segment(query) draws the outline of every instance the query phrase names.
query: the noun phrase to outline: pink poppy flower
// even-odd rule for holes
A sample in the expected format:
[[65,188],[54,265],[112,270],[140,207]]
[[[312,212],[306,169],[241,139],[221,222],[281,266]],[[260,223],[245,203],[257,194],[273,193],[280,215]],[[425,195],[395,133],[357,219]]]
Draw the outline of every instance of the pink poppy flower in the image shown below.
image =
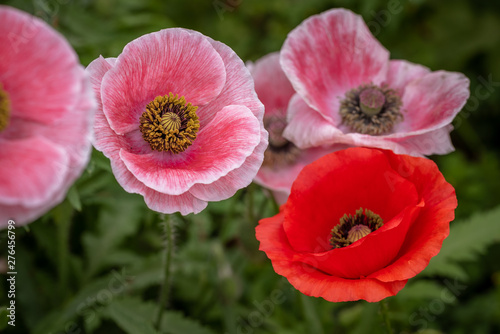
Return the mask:
[[313,148],[301,150],[291,142],[283,137],[283,131],[287,125],[286,112],[290,100],[296,92],[282,70],[279,61],[279,53],[275,52],[265,56],[255,62],[247,65],[254,79],[256,93],[265,107],[264,125],[269,134],[269,145],[264,154],[264,161],[254,180],[259,184],[273,191],[274,196],[278,203],[283,204],[289,195],[292,184],[303,167],[324,155],[335,150],[333,149]]
[[360,16],[344,9],[335,9],[308,18],[289,34],[281,51],[281,66],[298,94],[289,105],[289,124],[283,134],[301,148],[340,143],[351,145],[385,148],[395,152],[413,155],[445,154],[454,150],[448,133],[452,130],[451,122],[464,105],[469,95],[469,81],[463,74],[444,71],[431,72],[428,68],[402,60],[389,60],[389,53],[372,35]]
[[6,227],[9,219],[13,219],[17,226],[26,224],[34,220],[63,200],[69,187],[81,174],[89,159],[91,150],[91,130],[94,110],[96,106],[89,80],[74,51],[62,36],[43,21],[28,14],[6,6],[0,6],[0,89],[0,229]]
[[239,189],[248,185],[259,169],[267,143],[267,133],[263,126],[263,106],[256,96],[251,75],[237,55],[228,47],[197,32],[179,28],[172,28],[145,35],[129,43],[117,58],[97,58],[87,68],[100,105],[95,122],[95,147],[110,159],[113,172],[117,180],[126,191],[143,195],[146,203],[150,209],[164,213],[180,212],[184,214],[201,212],[206,206],[208,201],[217,201],[231,197]]

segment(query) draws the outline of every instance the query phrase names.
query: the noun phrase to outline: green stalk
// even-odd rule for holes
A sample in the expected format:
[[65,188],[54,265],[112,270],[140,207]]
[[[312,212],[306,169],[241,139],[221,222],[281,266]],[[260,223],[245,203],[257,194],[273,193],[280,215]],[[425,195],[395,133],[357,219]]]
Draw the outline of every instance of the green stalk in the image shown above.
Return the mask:
[[69,237],[71,226],[71,220],[73,211],[71,205],[66,201],[65,201],[55,208],[53,212],[56,226],[57,240],[57,248],[58,252],[57,257],[57,262],[59,286],[59,291],[62,301],[66,298],[68,291],[69,256],[70,252],[69,247]]
[[167,307],[171,285],[171,275],[172,257],[174,249],[174,224],[173,219],[169,216],[166,220],[164,215],[161,215],[164,227],[165,243],[165,249],[163,266],[164,272],[164,277],[162,285],[160,291],[159,308],[156,320],[156,328],[160,331],[161,322],[164,311]]
[[393,332],[390,321],[389,314],[389,309],[387,301],[385,299],[380,301],[381,312],[384,323],[388,334],[393,334]]

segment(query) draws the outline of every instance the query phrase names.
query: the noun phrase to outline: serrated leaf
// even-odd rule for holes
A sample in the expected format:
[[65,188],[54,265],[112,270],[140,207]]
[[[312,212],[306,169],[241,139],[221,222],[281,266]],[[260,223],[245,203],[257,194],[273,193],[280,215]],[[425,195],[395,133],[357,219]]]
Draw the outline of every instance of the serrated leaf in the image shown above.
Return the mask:
[[457,262],[462,261],[472,261],[485,252],[486,248],[492,244],[500,241],[500,206],[488,212],[476,214],[464,221],[452,223],[450,234],[444,241],[440,253],[431,260],[428,266],[420,275],[428,276],[439,275],[453,278],[468,279],[468,275]]
[[[115,321],[118,326],[127,333],[131,334],[135,334],[139,333],[144,334],[157,334],[158,332],[154,329],[151,317],[147,315],[155,314],[149,310],[151,308],[149,304],[144,304],[138,299],[131,299],[116,300],[107,307],[105,312],[109,318]],[[147,306],[148,310],[148,314],[144,315],[140,310]]]
[[123,193],[118,197],[114,197],[112,201],[103,206],[99,213],[98,222],[98,234],[87,232],[82,236],[83,243],[85,247],[88,260],[88,267],[86,271],[86,278],[89,278],[109,262],[104,255],[113,253],[116,246],[128,236],[134,234],[139,227],[141,221],[143,204],[137,196]]
[[[135,332],[131,328],[137,329],[135,324],[126,324],[124,319],[117,319],[116,317],[126,316],[134,321],[140,320],[144,323],[152,324],[157,314],[158,306],[156,303],[140,301],[140,299],[131,297],[125,297],[114,301],[102,312],[117,322],[120,327],[128,333],[151,333],[139,330]],[[215,334],[212,331],[202,326],[195,320],[187,318],[180,312],[164,310],[163,312],[161,325],[162,333],[171,334]],[[131,325],[127,329],[122,327]]]
[[135,277],[131,277],[124,269],[120,272],[114,270],[109,274],[99,279],[86,286],[82,289],[67,303],[60,308],[53,311],[39,322],[33,332],[33,334],[38,334],[55,333],[64,329],[66,324],[70,323],[79,316],[83,317],[86,322],[95,316],[95,310],[94,305],[98,303],[102,304],[108,302],[110,298],[115,298],[131,287],[131,283]]
[[210,330],[200,325],[197,321],[184,317],[180,312],[168,311],[164,311],[162,319],[162,326],[163,332],[170,334],[183,334],[187,333],[192,334],[215,334]]

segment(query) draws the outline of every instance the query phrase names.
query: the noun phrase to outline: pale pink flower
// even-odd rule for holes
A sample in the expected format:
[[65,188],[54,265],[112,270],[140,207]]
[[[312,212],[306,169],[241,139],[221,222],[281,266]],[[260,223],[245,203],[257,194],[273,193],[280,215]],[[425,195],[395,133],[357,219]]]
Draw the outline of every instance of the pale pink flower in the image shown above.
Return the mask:
[[57,32],[43,21],[28,14],[6,6],[0,6],[0,207],[0,229],[6,227],[9,219],[13,219],[18,227],[31,222],[62,201],[69,187],[80,176],[90,157],[93,113],[96,106],[89,80],[74,51],[65,39]]
[[283,134],[301,148],[338,143],[360,146],[377,147],[413,155],[445,154],[454,150],[448,133],[452,130],[451,122],[464,105],[469,95],[469,80],[461,73],[442,71],[431,72],[428,68],[402,60],[389,60],[389,53],[372,35],[360,16],[344,9],[335,9],[308,18],[288,35],[281,52],[281,66],[297,92],[288,108],[289,125]]
[[272,191],[277,202],[281,204],[285,202],[290,192],[291,186],[303,167],[335,149],[324,149],[320,147],[301,150],[291,142],[283,137],[283,131],[287,125],[286,112],[289,102],[295,92],[292,86],[282,70],[279,61],[279,53],[275,52],[265,56],[254,62],[247,65],[254,79],[256,93],[265,107],[264,125],[269,134],[269,145],[264,154],[264,162],[256,176],[254,181]]
[[100,105],[95,124],[95,147],[110,159],[113,172],[117,180],[126,191],[143,195],[148,208],[163,213],[198,213],[206,207],[208,201],[217,201],[231,197],[237,190],[246,186],[250,183],[260,167],[267,144],[267,133],[264,129],[262,121],[264,110],[255,93],[251,76],[242,61],[230,48],[197,32],[179,28],[172,28],[145,35],[129,43],[117,58],[99,58],[93,61],[87,69],[91,76],[93,87]]

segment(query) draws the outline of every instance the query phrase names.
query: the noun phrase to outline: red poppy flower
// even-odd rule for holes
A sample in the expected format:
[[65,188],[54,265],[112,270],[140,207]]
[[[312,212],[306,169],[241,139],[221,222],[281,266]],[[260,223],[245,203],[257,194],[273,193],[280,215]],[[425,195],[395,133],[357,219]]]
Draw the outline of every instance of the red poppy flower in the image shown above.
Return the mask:
[[371,303],[395,294],[404,287],[407,281],[425,268],[432,257],[439,253],[443,240],[449,235],[449,222],[453,220],[457,202],[454,189],[445,179],[431,160],[403,155],[397,155],[390,151],[364,148],[352,148],[327,155],[305,167],[294,182],[288,200],[277,215],[260,221],[255,232],[261,248],[270,259],[276,272],[286,277],[294,287],[307,295],[318,297],[334,302],[364,299]]

